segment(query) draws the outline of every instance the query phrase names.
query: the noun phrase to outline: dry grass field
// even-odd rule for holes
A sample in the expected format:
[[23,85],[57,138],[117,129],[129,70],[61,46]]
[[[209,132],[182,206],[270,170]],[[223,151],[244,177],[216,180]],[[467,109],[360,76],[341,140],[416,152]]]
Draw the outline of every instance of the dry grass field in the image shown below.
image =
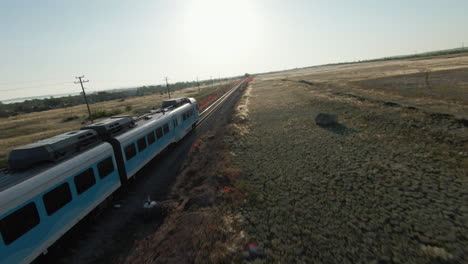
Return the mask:
[[[87,113],[86,104],[70,107],[45,111],[18,115],[7,118],[0,118],[0,168],[7,166],[8,154],[13,148],[27,144],[65,132],[78,129],[86,124]],[[152,94],[154,95],[127,98],[123,101],[116,100],[98,103],[90,105],[92,112],[105,111],[113,111],[120,110],[120,115],[127,115],[138,116],[146,112],[151,109],[159,108],[163,100],[167,99],[167,95]],[[199,101],[216,93],[220,93],[227,84],[211,86],[202,86],[199,93],[197,88],[189,88],[171,93],[172,97],[194,97]],[[72,119],[66,122],[67,118]]]
[[[467,263],[468,233],[468,78],[468,55],[421,59],[329,66],[269,74],[258,76],[251,85],[247,103],[240,108],[241,121],[236,124],[238,135],[231,145],[235,162],[243,172],[243,182],[251,186],[248,201],[238,210],[243,217],[241,230],[246,234],[245,243],[254,242],[267,251],[266,259],[257,259],[256,263]],[[316,126],[314,119],[318,113],[338,114],[339,124],[327,127]],[[425,71],[429,71],[429,88],[425,80]]]
[[[311,82],[316,85],[322,85],[326,90],[328,86],[343,93],[350,92],[358,96],[362,95],[370,99],[393,101],[415,106],[429,111],[446,113],[468,119],[468,98],[467,94],[468,82],[468,54],[459,54],[420,59],[386,61],[318,67],[262,75],[261,80],[290,80]],[[426,84],[425,77],[427,71],[429,78],[429,88]]]

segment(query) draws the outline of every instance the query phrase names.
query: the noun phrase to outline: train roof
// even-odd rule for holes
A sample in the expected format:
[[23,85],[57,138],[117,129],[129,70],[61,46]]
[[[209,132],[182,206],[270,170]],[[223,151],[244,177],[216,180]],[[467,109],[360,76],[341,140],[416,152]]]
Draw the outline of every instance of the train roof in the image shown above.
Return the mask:
[[194,98],[172,98],[174,99],[164,100],[162,103],[162,108],[173,107],[175,108],[187,103],[191,103],[191,100],[189,100]]
[[93,130],[78,130],[76,131],[71,131],[64,133],[26,145],[15,148],[10,152],[8,161],[9,169],[16,170],[25,170],[50,162],[57,162],[68,158],[73,155],[91,147],[102,141],[97,137],[97,133]]
[[100,136],[105,137],[115,136],[119,134],[123,133],[128,130],[135,126],[135,119],[130,116],[116,116],[108,119],[97,122],[82,128],[82,130],[91,129],[97,132]]
[[[5,169],[0,171],[0,193],[7,189],[12,187],[22,182],[35,177],[46,171],[55,167],[59,167],[63,164],[68,162],[76,158],[87,159],[79,156],[87,156],[91,153],[96,149],[102,149],[103,144],[111,146],[107,143],[101,141],[96,146],[95,144],[92,148],[88,148],[78,152],[76,152],[68,157],[57,162],[51,162],[40,164],[42,165],[32,167],[28,169],[20,170]],[[67,165],[65,169],[71,169]],[[85,153],[87,155],[81,155]]]
[[25,171],[0,171],[0,213],[10,209],[13,203],[19,204],[44,191],[51,188],[71,175],[79,173],[85,169],[90,167],[91,164],[99,161],[112,153],[112,147],[108,142],[103,142],[96,146],[78,154],[69,159],[60,162],[60,163],[51,165],[47,167],[40,167]]
[[168,117],[187,108],[186,105],[190,105],[196,103],[195,98],[176,98],[174,99],[164,101],[162,105],[163,107],[157,110],[152,110],[148,113],[138,118],[134,118],[129,116],[121,116],[113,117],[84,127],[81,129],[92,129],[98,132],[98,134],[104,137],[113,137],[119,139],[120,141],[124,141],[128,138],[132,138],[136,134],[142,133],[138,128],[145,126],[148,124],[154,124],[154,122],[165,122],[166,117]]
[[154,124],[156,122],[167,122],[166,120],[170,119],[173,115],[188,109],[190,104],[184,104],[176,108],[171,107],[162,109],[154,110],[147,114],[135,120],[135,129],[132,129],[116,137],[119,141],[124,142],[132,138],[136,135],[144,133],[144,130],[136,129],[146,126]]

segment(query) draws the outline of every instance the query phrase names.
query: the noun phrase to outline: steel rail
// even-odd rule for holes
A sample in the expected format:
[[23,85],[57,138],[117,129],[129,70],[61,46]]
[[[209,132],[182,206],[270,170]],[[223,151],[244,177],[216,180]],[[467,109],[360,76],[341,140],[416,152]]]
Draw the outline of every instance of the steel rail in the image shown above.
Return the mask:
[[232,87],[229,91],[225,93],[219,98],[209,106],[200,113],[200,120],[197,122],[196,127],[197,127],[203,123],[206,119],[209,116],[221,106],[223,102],[227,100],[232,93],[233,93],[246,82],[247,79],[244,79],[237,84]]

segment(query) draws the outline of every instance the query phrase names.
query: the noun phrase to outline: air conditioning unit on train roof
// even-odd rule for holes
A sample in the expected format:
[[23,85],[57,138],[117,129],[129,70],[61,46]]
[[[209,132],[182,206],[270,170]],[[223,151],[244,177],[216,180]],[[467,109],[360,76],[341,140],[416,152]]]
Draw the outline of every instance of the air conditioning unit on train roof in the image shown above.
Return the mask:
[[27,169],[48,162],[57,162],[63,160],[72,155],[89,148],[100,142],[95,131],[91,130],[80,130],[76,131],[71,131],[49,138],[16,148],[10,152],[8,163],[10,169]]
[[116,116],[84,127],[80,129],[91,129],[97,132],[100,136],[105,137],[116,136],[114,135],[120,134],[126,131],[131,128],[135,125],[135,121],[133,117],[129,116]]
[[171,107],[174,108],[176,108],[183,105],[187,103],[191,103],[191,101],[187,98],[173,98],[175,99],[167,100],[163,101],[162,106],[161,108],[163,109]]

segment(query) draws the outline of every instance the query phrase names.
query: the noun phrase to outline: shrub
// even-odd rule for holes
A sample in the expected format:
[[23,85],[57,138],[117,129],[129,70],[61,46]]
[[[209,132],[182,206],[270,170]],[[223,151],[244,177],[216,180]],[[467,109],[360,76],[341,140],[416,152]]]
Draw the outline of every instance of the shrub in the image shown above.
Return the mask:
[[79,117],[75,115],[71,116],[70,116],[63,119],[62,122],[68,122],[79,119]]
[[116,109],[112,110],[98,110],[93,113],[92,113],[91,117],[92,119],[96,119],[101,118],[108,117],[120,114],[123,112],[121,109]]

